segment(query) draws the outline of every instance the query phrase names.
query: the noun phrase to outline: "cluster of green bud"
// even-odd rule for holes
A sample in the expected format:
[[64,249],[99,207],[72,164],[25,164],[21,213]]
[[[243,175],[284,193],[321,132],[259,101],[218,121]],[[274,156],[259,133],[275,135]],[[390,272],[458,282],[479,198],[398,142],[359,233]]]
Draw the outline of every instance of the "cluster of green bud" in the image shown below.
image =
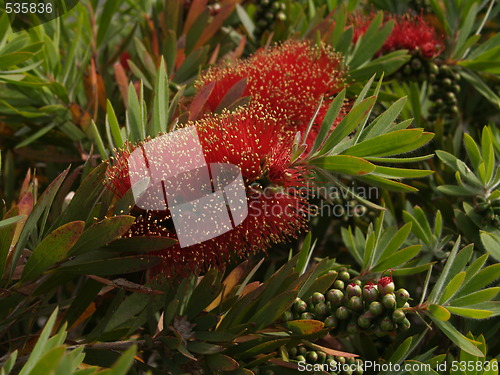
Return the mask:
[[395,76],[398,81],[414,81],[421,82],[429,80],[432,74],[436,74],[437,70],[436,71],[437,65],[433,61],[423,57],[419,52],[415,52],[410,60],[399,69]]
[[335,356],[331,355],[319,350],[310,350],[302,344],[301,345],[288,349],[289,360],[298,362],[313,365],[317,368],[335,375],[358,375],[363,374],[363,363],[361,359],[349,357]]
[[492,200],[482,197],[478,197],[476,207],[475,205],[475,210],[481,217],[483,224],[488,225],[492,225],[500,228],[500,199]]
[[447,65],[443,64],[439,66],[433,63],[433,72],[429,76],[429,81],[432,85],[432,92],[429,97],[433,103],[429,110],[428,121],[434,121],[439,117],[447,119],[452,119],[456,118],[459,112],[457,95],[460,91],[460,86],[458,82],[460,78],[459,74],[455,72]]
[[297,298],[289,311],[284,314],[283,320],[287,321],[301,319],[310,319],[323,321],[326,328],[330,328],[330,333],[338,336],[353,334],[360,332],[370,333],[380,337],[398,330],[406,330],[410,328],[410,321],[407,319],[405,309],[409,307],[410,293],[404,289],[395,290],[395,286],[391,277],[387,276],[380,278],[377,283],[369,282],[363,283],[359,280],[351,280],[351,276],[346,269],[342,269],[337,272],[337,277],[333,284],[332,288],[325,293],[315,292],[307,301]]
[[256,27],[255,30],[255,36],[258,40],[263,35],[266,30],[270,30],[273,24],[277,21],[286,21],[286,16],[285,12],[286,6],[285,2],[278,0],[257,0],[256,3],[256,9],[254,18]]

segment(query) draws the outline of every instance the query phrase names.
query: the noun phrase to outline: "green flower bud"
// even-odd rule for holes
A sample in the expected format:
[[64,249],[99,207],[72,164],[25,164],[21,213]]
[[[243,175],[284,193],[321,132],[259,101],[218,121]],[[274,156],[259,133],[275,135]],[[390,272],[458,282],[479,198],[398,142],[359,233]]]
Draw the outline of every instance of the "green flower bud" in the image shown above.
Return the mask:
[[319,303],[324,303],[325,301],[325,297],[322,293],[316,292],[312,295],[312,301],[315,305]]
[[377,285],[379,292],[383,295],[394,292],[395,288],[394,281],[393,283],[392,277],[388,276],[387,276],[380,278]]
[[357,323],[360,328],[367,329],[371,326],[371,320],[367,314],[365,313],[358,317],[357,322]]
[[413,58],[410,63],[411,67],[414,71],[420,71],[422,67],[422,62],[417,58]]
[[369,308],[369,312],[375,316],[381,315],[384,309],[382,304],[381,303],[377,301],[374,301],[370,303]]
[[361,296],[362,292],[362,290],[360,286],[353,283],[349,283],[346,288],[346,290],[348,297],[359,296],[357,297]]
[[350,314],[349,310],[345,307],[343,306],[341,306],[336,310],[335,315],[336,317],[341,320],[346,320],[349,318]]
[[288,350],[288,354],[290,358],[296,357],[298,352],[297,347],[293,347],[289,349]]
[[452,104],[456,103],[457,101],[455,94],[452,92],[447,92],[445,98],[447,103]]
[[300,314],[306,311],[307,310],[307,306],[306,302],[305,302],[299,298],[297,298],[294,303],[293,306],[294,311]]
[[434,74],[435,74],[435,75],[439,73],[439,68],[435,63],[431,62],[429,65],[429,73]]
[[409,308],[410,306],[411,305],[407,302],[401,307],[405,308]]
[[384,295],[384,296],[382,300],[382,304],[388,309],[393,310],[396,306],[396,298],[394,294],[392,293]]
[[392,316],[392,320],[396,323],[402,323],[406,316],[404,311],[400,309],[397,309],[393,311]]
[[450,87],[452,84],[452,80],[450,78],[446,78],[442,80],[442,85],[446,87]]
[[299,346],[297,349],[299,355],[301,355],[305,357],[307,355],[307,351],[308,351],[306,347],[304,346]]
[[305,320],[311,320],[315,319],[315,315],[309,312],[305,312],[301,314],[300,319]]
[[340,304],[344,297],[344,293],[341,290],[337,289],[331,289],[327,292],[326,296],[329,302],[331,302],[332,305],[335,305]]
[[350,298],[347,304],[347,306],[350,310],[354,311],[358,311],[362,309],[363,307],[363,303],[361,298],[356,296],[354,296]]
[[321,351],[317,351],[317,357],[318,355],[317,363],[322,364],[324,364],[327,356],[325,352]]
[[409,75],[412,74],[412,70],[411,66],[407,64],[403,68],[403,72],[405,75]]
[[361,287],[362,285],[362,284],[361,280],[357,279],[355,280],[353,280],[352,283]]
[[344,357],[339,356],[335,356],[334,358],[340,365],[344,365],[346,362],[346,358]]
[[350,272],[345,271],[341,271],[343,272],[340,272],[338,276],[340,280],[345,281],[343,282],[347,282],[349,281],[351,277],[349,273]]
[[457,94],[458,93],[459,93],[461,89],[460,85],[456,84],[455,83],[452,87],[452,91]]
[[315,306],[315,308],[314,312],[316,316],[323,316],[327,314],[328,310],[327,306],[325,303],[321,302]]
[[296,361],[301,362],[306,362],[306,358],[304,356],[300,355],[296,357],[296,359],[295,357]]
[[401,288],[394,294],[396,295],[397,307],[401,307],[407,302],[410,297],[410,296],[409,292],[405,289]]
[[380,328],[384,331],[391,331],[395,329],[394,324],[390,317],[384,317],[380,323]]
[[326,317],[324,321],[324,326],[327,328],[335,329],[338,325],[338,321],[334,316],[330,315],[331,316]]
[[286,21],[287,18],[285,13],[284,13],[280,11],[280,12],[277,13],[276,18],[280,21]]
[[[344,285],[345,285],[343,281],[341,280],[336,280],[333,285],[333,286],[335,289],[344,290]],[[340,274],[339,275],[340,277]]]
[[318,353],[317,355],[316,351],[310,351],[307,353],[306,360],[307,362],[313,364],[317,362],[318,358]]
[[367,282],[363,288],[362,294],[363,298],[366,302],[369,302],[377,300],[379,296],[379,292],[375,284],[371,282]]
[[354,320],[349,321],[349,322],[347,325],[346,329],[349,334],[354,334],[358,332],[359,331],[358,326],[356,320],[352,319]]
[[398,324],[398,327],[402,330],[407,330],[411,327],[411,323],[410,322],[406,317],[402,322]]

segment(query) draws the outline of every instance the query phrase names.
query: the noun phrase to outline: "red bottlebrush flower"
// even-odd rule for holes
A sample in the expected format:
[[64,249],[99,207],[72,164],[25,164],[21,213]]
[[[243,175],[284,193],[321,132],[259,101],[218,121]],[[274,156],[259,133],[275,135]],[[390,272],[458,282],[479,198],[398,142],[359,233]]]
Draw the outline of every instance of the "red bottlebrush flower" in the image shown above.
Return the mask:
[[[310,134],[310,139],[314,140],[317,129],[321,123],[331,102],[331,97],[341,91],[344,85],[344,78],[345,72],[341,65],[341,57],[326,46],[318,47],[307,41],[289,41],[266,50],[261,49],[250,58],[220,67],[214,67],[201,77],[197,88],[201,88],[214,81],[215,85],[206,103],[205,112],[213,112],[234,84],[246,78],[247,84],[242,96],[251,96],[252,100],[280,114],[290,130],[304,132],[318,108],[321,98],[325,98],[317,115],[314,126]],[[341,114],[334,125],[340,121],[344,114]]]
[[[388,53],[397,50],[406,49],[410,51],[420,51],[423,57],[431,59],[438,56],[444,50],[444,44],[442,39],[431,25],[425,21],[422,15],[418,16],[407,14],[400,16],[391,15],[386,13],[384,18],[386,22],[392,19],[395,23],[394,28],[382,47],[380,53]],[[365,16],[357,14],[351,17],[351,23],[354,28],[353,42],[356,42],[360,36],[364,35],[375,15]]]
[[[283,242],[295,237],[302,230],[306,228],[309,208],[304,191],[308,170],[303,167],[292,166],[290,162],[293,134],[285,131],[281,122],[274,116],[266,111],[260,106],[253,105],[231,113],[207,117],[194,123],[207,163],[229,163],[239,167],[243,176],[247,199],[248,214],[241,224],[226,233],[207,241],[192,246],[181,248],[177,245],[155,253],[166,260],[154,269],[153,274],[171,277],[201,272],[212,266],[221,267],[232,259],[244,257],[265,250],[274,243]],[[138,217],[127,236],[164,236],[176,238],[169,211],[146,211],[135,207],[133,211]],[[107,174],[106,185],[120,198],[131,188],[127,159],[137,146],[127,145],[113,160]]]

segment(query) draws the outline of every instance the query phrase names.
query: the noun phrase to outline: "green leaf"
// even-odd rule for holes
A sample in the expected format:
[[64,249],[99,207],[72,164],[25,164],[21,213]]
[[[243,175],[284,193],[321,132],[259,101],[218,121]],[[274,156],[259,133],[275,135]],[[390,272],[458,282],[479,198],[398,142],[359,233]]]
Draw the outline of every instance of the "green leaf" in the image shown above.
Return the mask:
[[94,224],[89,229],[85,230],[74,247],[70,250],[70,255],[79,255],[102,247],[126,233],[135,220],[134,216],[121,215],[123,216],[116,216],[108,218]]
[[367,117],[376,101],[376,97],[372,96],[364,100],[352,108],[349,112],[334,129],[319,152],[320,155],[324,154],[328,152],[348,135]]
[[102,159],[107,159],[109,155],[104,145],[104,143],[95,123],[92,119],[91,121],[91,130],[94,140],[95,143],[100,154]]
[[455,294],[462,284],[465,278],[466,274],[466,272],[460,272],[454,277],[446,287],[439,301],[440,303],[444,303],[450,299]]
[[465,78],[471,85],[497,108],[500,106],[500,97],[475,73],[471,71],[461,70],[461,77]]
[[239,18],[244,28],[246,29],[247,33],[251,40],[254,40],[255,25],[251,19],[248,15],[245,9],[241,5],[237,4],[236,5],[236,11]]
[[12,258],[11,275],[12,276],[22,251],[25,247],[29,237],[35,229],[40,218],[45,211],[45,221],[49,211],[56,194],[70,169],[67,169],[59,175],[47,188],[37,202],[32,211],[27,219],[20,236]]
[[343,105],[346,93],[345,88],[339,93],[337,94],[335,98],[330,105],[324,118],[322,122],[320,130],[316,138],[310,153],[312,154],[320,148],[326,137],[331,129],[333,124],[335,120],[338,116]]
[[436,325],[447,337],[459,347],[463,350],[473,355],[480,357],[484,357],[484,355],[471,340],[468,339],[459,332],[448,322],[444,322],[438,319],[431,315],[430,317]]
[[375,172],[378,176],[389,178],[419,178],[429,176],[435,172],[432,170],[427,170],[409,169],[397,168],[377,166],[376,165]]
[[478,146],[474,140],[469,134],[465,133],[464,132],[463,138],[464,136],[464,144],[468,155],[473,165],[476,170],[478,169],[482,159],[481,153]]
[[12,217],[0,221],[0,228],[3,228],[11,226],[16,223],[17,223],[22,220],[26,219],[26,215],[18,215],[13,217]]
[[[143,110],[138,97],[135,87],[131,81],[129,86],[128,93],[128,106],[126,114],[126,119],[127,127],[129,135],[129,140],[132,142],[137,142],[145,139],[145,127],[143,123],[143,118],[142,114]],[[141,86],[142,89],[142,83]]]
[[23,367],[19,375],[28,375],[42,356],[46,347],[47,342],[51,334],[57,319],[58,311],[57,306],[51,315],[48,320],[34,347],[31,351],[26,363]]
[[112,371],[110,375],[124,375],[128,374],[131,367],[134,361],[134,359],[137,350],[135,345],[134,345],[128,349],[122,354],[121,354],[119,358],[112,367]]
[[419,190],[415,188],[406,184],[394,181],[381,177],[372,174],[372,175],[357,176],[358,179],[367,183],[370,185],[379,187],[390,191],[403,192],[415,192]]
[[157,78],[155,84],[154,111],[152,125],[153,123],[152,130],[149,135],[153,137],[157,136],[161,132],[167,132],[167,127],[168,117],[166,112],[169,104],[169,100],[168,81],[166,68],[165,63],[163,56],[162,56],[159,68],[157,72]]
[[[9,375],[11,372],[14,366],[18,355],[18,351],[16,350],[15,350],[4,363],[3,367],[0,370],[1,370],[0,374],[5,375]],[[1,19],[0,21],[1,23]]]
[[311,245],[312,237],[312,233],[309,231],[305,238],[300,251],[296,266],[296,269],[299,274],[300,275],[304,274],[308,265],[314,249],[315,243]]
[[277,295],[277,296],[270,300],[259,310],[254,314],[250,321],[255,323],[255,329],[259,330],[267,326],[278,319],[287,309],[289,309],[296,298],[298,293],[297,291],[290,290]]
[[[450,270],[452,269],[454,263],[457,256],[458,249],[461,241],[461,237],[459,236],[452,250],[449,255],[444,268],[429,296],[427,300],[431,303],[437,302],[439,300],[439,296],[441,295],[450,274]],[[455,272],[459,272],[462,270],[460,269]],[[465,248],[461,251],[464,252]]]
[[406,263],[418,254],[422,247],[421,245],[414,245],[405,248],[393,254],[375,266],[372,270],[374,272],[382,271],[400,266]]
[[24,268],[21,280],[24,281],[36,278],[50,267],[66,258],[68,252],[78,240],[82,233],[85,225],[85,223],[81,221],[74,221],[66,224],[50,233],[34,250],[32,254],[28,259]]
[[98,24],[97,41],[97,45],[99,48],[107,35],[109,30],[112,23],[111,22],[113,15],[115,15],[119,6],[122,3],[118,0],[107,0],[104,4],[99,20]]
[[330,171],[350,175],[362,175],[370,173],[375,169],[375,165],[363,159],[347,155],[335,155],[331,156],[326,156],[311,160],[310,164]]
[[402,344],[398,346],[387,362],[392,364],[393,365],[400,363],[405,359],[409,352],[412,343],[413,337],[408,337]]
[[364,130],[361,136],[360,135],[360,140],[368,139],[377,136],[385,134],[389,128],[391,124],[399,115],[404,107],[408,98],[402,97],[394,103]]
[[460,290],[457,296],[462,296],[471,293],[480,289],[496,280],[500,277],[500,263],[497,263],[484,268],[464,284],[464,285]]
[[451,315],[447,308],[437,304],[432,304],[428,306],[428,311],[435,317],[441,321],[446,321],[450,319]]
[[191,341],[189,342],[188,342],[186,347],[189,352],[197,354],[203,354],[203,355],[220,353],[220,352],[226,350],[223,346],[206,343],[204,342]]
[[107,250],[125,252],[150,252],[165,249],[172,246],[177,243],[177,240],[169,237],[143,236],[137,236],[135,237],[131,237],[121,238],[114,241],[108,244],[105,249]]
[[346,154],[359,157],[378,156],[378,157],[395,155],[415,150],[416,149],[427,143],[433,138],[433,134],[425,132],[420,129],[403,129],[378,136],[359,143],[343,151],[342,154]]
[[49,374],[53,372],[56,368],[61,360],[65,352],[65,346],[58,346],[51,349],[40,358],[31,371],[26,374],[30,375]]
[[122,148],[124,144],[120,129],[113,106],[109,100],[107,100],[107,112],[105,122],[106,122],[106,126],[109,130],[109,133],[112,137],[112,139],[109,139],[110,144],[114,144],[118,148]]
[[215,300],[221,291],[222,285],[218,281],[219,274],[216,270],[212,269],[205,274],[193,292],[190,298],[186,308],[184,314],[188,316],[188,319],[192,319]]
[[486,232],[484,231],[480,231],[480,236],[481,242],[486,250],[493,258],[499,262],[500,262],[500,238],[499,238],[492,233]]
[[460,307],[448,306],[447,309],[453,314],[458,315],[469,318],[476,319],[485,319],[491,316],[493,313],[492,311],[473,309]]
[[[113,275],[131,273],[144,270],[154,266],[162,261],[162,258],[150,255],[146,256],[142,255],[134,255],[132,256],[124,256],[111,258],[107,257],[100,259],[81,259],[82,256],[76,258],[63,264],[58,270],[77,275],[91,274],[100,276],[109,275]],[[84,255],[94,254],[92,252]]]
[[295,320],[284,323],[284,326],[294,334],[297,335],[310,335],[317,332],[321,331],[324,327],[324,322],[319,321],[315,320]]
[[458,298],[453,299],[450,301],[450,305],[461,307],[459,306],[467,306],[492,300],[497,296],[500,291],[500,287],[493,287],[481,290],[480,290]]
[[207,364],[213,371],[217,373],[221,371],[233,371],[239,367],[239,363],[232,358],[228,356],[221,354],[216,354],[214,355],[207,355],[205,358]]

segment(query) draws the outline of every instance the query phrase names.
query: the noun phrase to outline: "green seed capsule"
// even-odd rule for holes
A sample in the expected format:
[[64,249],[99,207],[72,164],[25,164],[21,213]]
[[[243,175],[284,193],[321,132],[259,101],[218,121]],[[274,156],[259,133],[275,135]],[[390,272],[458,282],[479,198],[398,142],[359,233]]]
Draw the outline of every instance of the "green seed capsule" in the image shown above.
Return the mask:
[[307,303],[300,299],[296,299],[293,305],[293,309],[296,310],[294,311],[300,314],[306,311],[307,309]]
[[392,320],[396,323],[402,323],[406,316],[404,311],[400,309],[397,309],[393,311],[392,316]]
[[393,293],[384,295],[382,300],[382,304],[383,304],[385,308],[392,310],[396,307],[396,299],[394,294]]
[[370,303],[369,308],[369,312],[375,316],[381,315],[384,309],[382,304],[381,303],[377,301],[374,301]]
[[327,293],[326,297],[331,304],[334,305],[340,304],[344,297],[344,293],[341,290],[337,289],[330,289]]
[[350,310],[354,311],[358,311],[362,309],[363,307],[363,303],[361,298],[356,296],[354,296],[350,298],[347,304],[347,306]]
[[349,318],[350,314],[349,310],[345,307],[343,306],[341,306],[336,310],[335,315],[336,317],[341,320],[346,320]]
[[317,362],[318,358],[318,353],[317,355],[316,351],[310,351],[307,353],[306,360],[307,362],[311,364],[313,364]]
[[422,67],[422,63],[419,58],[415,58],[413,59],[412,59],[410,64],[412,69],[415,71],[420,71]]
[[312,295],[312,301],[315,305],[319,303],[324,303],[325,301],[325,297],[322,293],[316,292]]
[[298,352],[297,347],[293,347],[289,349],[288,348],[288,353],[289,357],[294,358],[292,357],[296,357]]
[[335,329],[338,325],[338,321],[334,316],[330,315],[331,316],[326,317],[324,321],[324,326],[327,328]]
[[304,346],[299,346],[297,349],[299,355],[301,355],[305,357],[307,353],[307,348]]
[[459,93],[461,89],[460,85],[456,84],[452,86],[452,91],[457,94]]

